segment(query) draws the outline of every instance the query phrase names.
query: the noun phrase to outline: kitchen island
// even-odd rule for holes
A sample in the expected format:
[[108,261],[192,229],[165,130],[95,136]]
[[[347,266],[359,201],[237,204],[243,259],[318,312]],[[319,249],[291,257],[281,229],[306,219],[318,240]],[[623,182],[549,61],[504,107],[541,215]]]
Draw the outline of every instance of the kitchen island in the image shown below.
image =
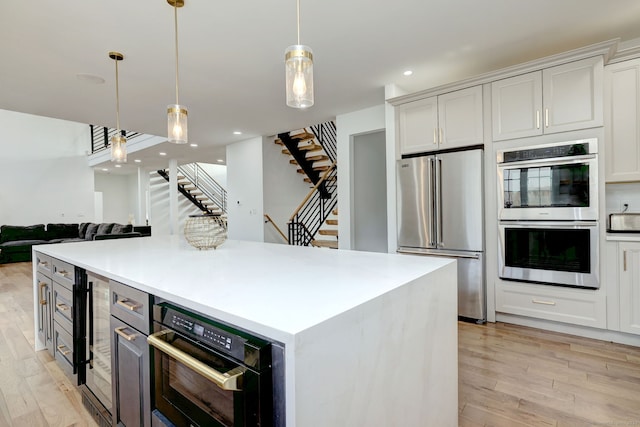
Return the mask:
[[[112,240],[37,246],[34,250],[193,310],[280,343],[285,346],[285,383],[286,425],[302,427],[323,426],[456,426],[457,421],[457,282],[455,262],[447,259],[323,249],[229,240],[216,250],[199,252],[177,236],[156,236],[134,239]],[[36,342],[37,349],[43,348],[44,343]]]

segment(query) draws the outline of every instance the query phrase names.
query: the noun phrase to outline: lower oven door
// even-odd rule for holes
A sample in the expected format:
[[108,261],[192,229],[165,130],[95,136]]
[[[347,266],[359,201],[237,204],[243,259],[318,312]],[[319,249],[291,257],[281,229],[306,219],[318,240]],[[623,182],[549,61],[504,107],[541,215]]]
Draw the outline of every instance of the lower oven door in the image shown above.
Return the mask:
[[539,221],[504,221],[499,224],[500,237],[499,276],[503,279],[587,288],[599,288],[599,251],[598,247],[599,237],[599,226],[597,221],[557,221],[553,222]]
[[155,394],[153,401],[154,407],[169,421],[176,426],[213,426],[218,427],[259,426],[259,397],[256,390],[259,382],[259,374],[169,329],[166,329],[155,333],[148,337],[149,344],[154,347],[154,359]]

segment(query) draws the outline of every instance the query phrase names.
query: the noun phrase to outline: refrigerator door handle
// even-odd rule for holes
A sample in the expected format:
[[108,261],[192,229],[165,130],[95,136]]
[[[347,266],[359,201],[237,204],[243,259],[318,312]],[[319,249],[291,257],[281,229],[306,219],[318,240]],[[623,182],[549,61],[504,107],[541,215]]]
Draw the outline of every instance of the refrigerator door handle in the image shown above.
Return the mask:
[[439,248],[444,246],[443,231],[442,199],[442,159],[438,158],[437,160],[436,171],[437,178],[436,181],[437,197],[436,220],[436,247]]
[[429,169],[428,173],[429,181],[429,195],[428,200],[429,204],[428,208],[429,246],[432,247],[436,247],[437,243],[435,219],[436,208],[435,165],[435,160],[433,157],[429,157]]

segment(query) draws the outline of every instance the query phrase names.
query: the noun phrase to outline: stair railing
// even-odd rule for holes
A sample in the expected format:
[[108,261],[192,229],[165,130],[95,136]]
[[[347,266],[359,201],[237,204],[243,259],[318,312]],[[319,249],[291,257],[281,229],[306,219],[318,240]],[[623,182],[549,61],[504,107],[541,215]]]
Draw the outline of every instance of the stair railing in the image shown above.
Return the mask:
[[280,236],[282,237],[284,241],[288,243],[288,239],[287,237],[278,226],[274,221],[268,214],[264,214],[265,219],[266,217],[265,223],[271,223]]
[[[337,169],[335,160],[330,167],[312,189],[291,216],[288,223],[288,240],[290,245],[309,246],[320,228],[337,204]],[[321,186],[325,191],[320,191]]]
[[177,171],[190,181],[210,200],[225,214],[227,213],[227,191],[197,163],[192,163],[186,165],[178,166]]
[[330,160],[333,162],[337,162],[337,136],[336,125],[334,121],[329,121],[321,124],[311,126],[311,130],[317,140],[323,148]]
[[[110,139],[117,133],[116,129],[93,125],[90,125],[91,141],[91,154],[111,148],[110,147]],[[128,141],[142,134],[136,132],[121,130],[121,135],[126,137]]]

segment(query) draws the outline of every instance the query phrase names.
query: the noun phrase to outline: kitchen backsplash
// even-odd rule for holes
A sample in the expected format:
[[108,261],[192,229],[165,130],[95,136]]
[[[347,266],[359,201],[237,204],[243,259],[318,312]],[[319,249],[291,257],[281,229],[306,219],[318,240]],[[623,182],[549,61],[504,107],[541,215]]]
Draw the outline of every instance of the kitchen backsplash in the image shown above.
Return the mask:
[[640,183],[621,183],[617,184],[606,184],[605,189],[607,222],[609,213],[614,213],[621,212],[625,203],[629,205],[627,212],[640,212]]

